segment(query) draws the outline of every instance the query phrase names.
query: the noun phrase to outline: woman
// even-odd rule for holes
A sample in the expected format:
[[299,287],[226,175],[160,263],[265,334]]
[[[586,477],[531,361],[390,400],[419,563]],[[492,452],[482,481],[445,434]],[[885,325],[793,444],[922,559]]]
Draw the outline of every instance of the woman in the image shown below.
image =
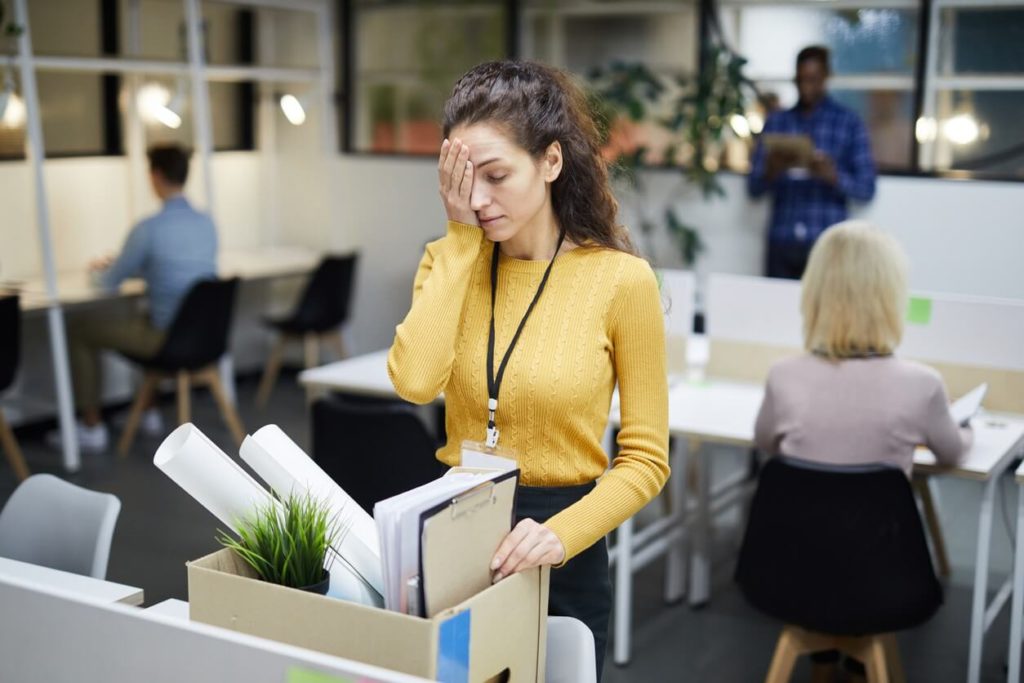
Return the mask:
[[[783,360],[771,368],[755,429],[756,446],[768,453],[831,464],[888,463],[911,475],[914,450],[920,443],[929,447],[939,463],[957,465],[971,444],[971,429],[958,427],[950,413],[946,391],[938,371],[893,355],[902,337],[907,298],[905,259],[896,241],[863,222],[848,221],[829,228],[813,247],[802,282],[802,313],[806,354]],[[833,680],[837,652],[813,654],[813,681]]]
[[[593,630],[600,673],[611,601],[605,536],[657,495],[667,479],[667,393],[663,321],[656,279],[648,263],[634,255],[627,233],[615,224],[617,209],[585,97],[563,72],[529,62],[499,61],[476,66],[458,81],[444,109],[444,135],[438,166],[441,196],[448,216],[447,236],[428,245],[415,279],[412,308],[398,328],[388,359],[388,371],[400,396],[424,404],[445,393],[447,443],[436,456],[451,467],[460,463],[462,443],[486,441],[514,457],[521,472],[516,525],[496,552],[491,566],[495,580],[535,566],[552,565],[549,613],[580,618]],[[621,422],[617,453],[610,470],[601,443],[616,382],[620,390]]]

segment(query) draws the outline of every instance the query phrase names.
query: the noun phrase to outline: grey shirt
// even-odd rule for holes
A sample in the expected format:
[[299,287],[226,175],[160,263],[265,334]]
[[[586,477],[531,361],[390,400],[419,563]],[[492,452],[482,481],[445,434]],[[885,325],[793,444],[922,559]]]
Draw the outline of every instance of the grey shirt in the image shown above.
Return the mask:
[[933,452],[940,463],[953,465],[960,462],[971,444],[972,432],[957,426],[950,413],[946,391],[938,371],[924,365],[890,356],[834,361],[809,354],[786,359],[775,364],[769,372],[765,395],[755,426],[755,440],[758,447],[771,454],[783,454],[803,459],[832,464],[886,463],[900,467],[910,475],[915,447],[924,444]]
[[162,331],[169,326],[184,296],[197,280],[217,276],[217,235],[213,222],[207,214],[195,210],[183,196],[177,195],[167,199],[161,211],[137,224],[129,234],[119,256],[100,278],[101,285],[108,290],[116,289],[127,277],[142,277],[146,282],[152,324]]

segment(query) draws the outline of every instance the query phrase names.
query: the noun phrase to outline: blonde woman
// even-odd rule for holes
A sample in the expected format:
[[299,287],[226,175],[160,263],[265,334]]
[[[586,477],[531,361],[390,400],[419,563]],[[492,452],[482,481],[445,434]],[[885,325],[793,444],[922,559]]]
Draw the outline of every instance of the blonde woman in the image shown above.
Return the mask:
[[[950,414],[947,395],[939,374],[932,368],[896,357],[894,353],[902,337],[907,298],[905,258],[895,240],[861,221],[846,221],[827,230],[813,248],[801,283],[805,354],[783,360],[771,368],[755,429],[756,445],[765,452],[828,464],[886,463],[902,469],[909,477],[916,445],[927,444],[941,464],[957,464],[971,445],[971,428],[959,428]],[[813,682],[828,681],[834,677],[838,652],[813,654]],[[848,667],[855,671],[861,667],[849,662]]]

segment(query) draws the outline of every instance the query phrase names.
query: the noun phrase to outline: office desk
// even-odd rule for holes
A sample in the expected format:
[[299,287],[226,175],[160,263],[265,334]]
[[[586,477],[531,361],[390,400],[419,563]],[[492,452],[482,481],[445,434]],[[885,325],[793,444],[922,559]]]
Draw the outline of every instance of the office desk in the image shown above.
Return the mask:
[[[306,274],[319,262],[320,254],[313,250],[301,247],[263,247],[257,248],[221,250],[218,260],[218,275],[223,278],[236,277],[249,281]],[[115,292],[107,292],[96,286],[89,270],[81,270],[62,271],[57,274],[57,302],[63,307],[75,307],[117,299],[137,297],[145,293],[145,283],[139,279],[129,279]],[[56,303],[47,295],[45,282],[37,277],[20,283],[14,289],[22,296],[21,307],[24,313],[31,313],[44,310]]]
[[[37,278],[18,283],[14,290],[20,294],[22,311],[27,315],[49,315],[51,354],[53,358],[55,389],[64,453],[64,466],[69,471],[77,471],[80,461],[76,442],[72,439],[73,417],[73,402],[62,309],[67,308],[79,308],[138,297],[145,292],[144,282],[137,279],[129,279],[115,292],[105,292],[94,284],[93,277],[86,269],[57,273],[57,297],[50,297],[44,280]],[[256,248],[220,250],[218,266],[219,277],[237,277],[249,281],[305,274],[313,269],[321,257],[316,251],[301,247],[262,247]],[[222,362],[221,367],[225,388],[232,401],[234,396],[230,362]]]
[[[755,418],[763,397],[762,385],[711,379],[685,380],[673,377],[669,390],[669,431],[676,439],[671,459],[674,474],[670,481],[673,501],[681,501],[673,514],[647,527],[634,538],[632,518],[619,527],[618,546],[611,551],[615,569],[617,610],[616,625],[616,663],[628,662],[628,617],[631,612],[631,574],[663,553],[668,559],[665,597],[671,602],[683,596],[686,570],[681,545],[686,526],[691,528],[688,600],[696,606],[710,600],[710,522],[715,496],[710,484],[710,462],[705,443],[752,447]],[[972,671],[979,671],[983,635],[1010,595],[1011,581],[1004,583],[989,606],[986,601],[993,505],[999,477],[1024,447],[1024,415],[981,415],[973,421],[976,439],[964,463],[955,467],[938,466],[929,450],[921,448],[915,455],[915,472],[958,477],[982,483],[985,487],[979,512],[969,657]],[[387,397],[397,397],[386,372],[386,349],[302,372],[298,380],[308,387]],[[696,457],[698,478],[693,487],[696,493],[693,514],[686,508],[686,459]],[[699,339],[690,344],[697,359],[705,350]],[[644,545],[648,548],[635,553],[622,553],[615,550]],[[618,422],[617,409],[613,402],[610,425]],[[718,489],[726,492],[739,481],[728,481]],[[735,497],[722,499],[720,506],[733,502]]]
[[46,588],[55,588],[86,597],[109,602],[117,602],[134,606],[142,605],[145,593],[139,588],[116,583],[6,558],[0,557],[0,579],[16,579]]

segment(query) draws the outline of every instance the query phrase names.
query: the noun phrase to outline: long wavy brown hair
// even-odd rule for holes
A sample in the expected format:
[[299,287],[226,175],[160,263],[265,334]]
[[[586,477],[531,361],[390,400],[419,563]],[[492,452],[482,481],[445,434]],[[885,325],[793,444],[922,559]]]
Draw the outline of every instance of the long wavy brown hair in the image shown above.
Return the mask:
[[531,61],[503,60],[483,63],[471,69],[458,80],[444,108],[443,127],[445,138],[455,126],[484,122],[496,124],[533,157],[539,160],[552,142],[559,141],[563,157],[563,169],[551,186],[553,211],[567,238],[578,245],[597,245],[636,254],[635,248],[626,229],[616,223],[618,204],[611,191],[607,164],[600,154],[600,136],[585,94],[567,72]]

